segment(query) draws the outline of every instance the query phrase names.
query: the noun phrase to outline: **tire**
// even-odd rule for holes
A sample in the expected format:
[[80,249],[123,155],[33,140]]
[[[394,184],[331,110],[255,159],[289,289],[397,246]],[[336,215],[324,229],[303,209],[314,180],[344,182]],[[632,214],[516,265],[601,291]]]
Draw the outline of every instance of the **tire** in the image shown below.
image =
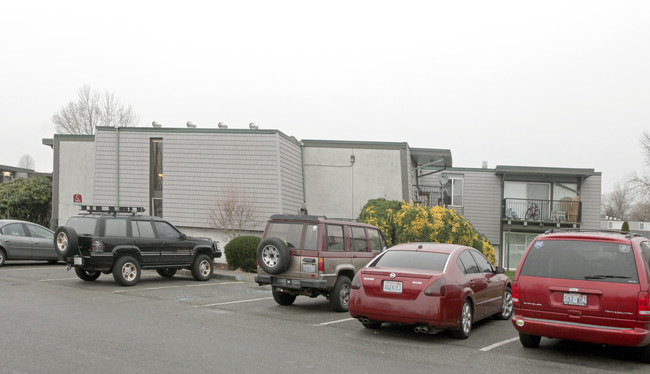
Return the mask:
[[291,256],[286,244],[279,238],[272,237],[262,240],[258,246],[257,251],[257,260],[261,267],[266,273],[274,275],[281,273],[287,270],[291,262]]
[[382,323],[381,321],[374,321],[370,320],[367,322],[361,322],[364,327],[368,329],[378,329],[381,327]]
[[50,264],[54,264],[58,263],[58,260],[48,260],[49,265]]
[[62,226],[57,228],[55,232],[54,239],[54,247],[58,255],[62,257],[70,257],[77,252],[78,246],[78,237],[76,231],[70,227]]
[[203,254],[199,254],[195,259],[194,263],[192,264],[191,271],[193,278],[198,281],[207,281],[212,277],[213,273],[213,263],[212,259],[208,256]]
[[520,332],[519,334],[519,338],[522,345],[523,346],[527,348],[536,348],[540,345],[541,338],[540,336],[525,334]]
[[293,295],[279,291],[279,289],[274,287],[272,291],[273,297],[277,304],[285,306],[288,306],[293,304],[296,298],[296,295]]
[[0,267],[4,265],[6,260],[6,254],[4,250],[5,249],[0,249]]
[[450,332],[452,337],[459,339],[467,339],[470,335],[472,327],[473,317],[472,302],[468,299],[466,299],[461,310],[461,314],[459,318],[459,328],[456,330],[451,330]]
[[75,272],[77,276],[81,279],[85,281],[95,281],[101,275],[101,271],[88,271],[85,269],[81,267],[75,267]]
[[130,256],[124,256],[118,258],[115,262],[113,268],[113,276],[116,282],[123,286],[133,286],[139,281],[141,273],[140,270],[140,266],[137,260]]
[[169,268],[165,268],[167,269],[158,269],[156,270],[159,275],[165,278],[170,278],[174,276],[176,274],[177,270],[178,269]]
[[499,320],[506,320],[510,319],[513,313],[513,304],[511,290],[509,286],[504,293],[503,302],[502,308],[500,312],[494,315],[493,318]]
[[349,301],[350,287],[351,281],[347,276],[343,276],[343,275],[338,277],[334,286],[330,293],[329,298],[331,308],[335,311],[340,312],[349,312]]

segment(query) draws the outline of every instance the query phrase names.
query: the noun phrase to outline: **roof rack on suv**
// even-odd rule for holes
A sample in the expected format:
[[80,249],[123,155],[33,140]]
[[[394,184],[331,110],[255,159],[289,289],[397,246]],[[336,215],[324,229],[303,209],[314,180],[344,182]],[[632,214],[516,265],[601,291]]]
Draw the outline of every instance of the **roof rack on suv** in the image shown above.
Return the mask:
[[633,237],[642,236],[639,234],[634,232],[630,232],[618,230],[608,229],[577,229],[579,228],[573,229],[558,229],[554,228],[549,230],[544,233],[546,234],[564,232],[592,232],[599,233],[597,232],[609,233],[613,233],[625,235],[628,237]]
[[102,206],[80,205],[80,209],[86,211],[89,213],[107,213],[115,215],[119,213],[124,214],[130,214],[134,215],[137,213],[143,213],[146,209],[143,207],[137,207],[115,206]]

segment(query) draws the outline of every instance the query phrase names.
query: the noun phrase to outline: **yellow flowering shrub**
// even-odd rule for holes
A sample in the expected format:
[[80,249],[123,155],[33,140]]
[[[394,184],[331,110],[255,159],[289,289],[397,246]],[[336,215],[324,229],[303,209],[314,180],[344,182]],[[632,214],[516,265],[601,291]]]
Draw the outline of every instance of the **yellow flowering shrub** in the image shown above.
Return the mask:
[[411,242],[433,242],[459,244],[475,248],[483,253],[491,263],[496,264],[495,250],[485,236],[475,231],[467,219],[453,210],[438,206],[432,207],[425,207],[411,203],[407,203],[382,199],[376,199],[368,202],[359,216],[359,221],[371,224],[380,228],[390,245]]

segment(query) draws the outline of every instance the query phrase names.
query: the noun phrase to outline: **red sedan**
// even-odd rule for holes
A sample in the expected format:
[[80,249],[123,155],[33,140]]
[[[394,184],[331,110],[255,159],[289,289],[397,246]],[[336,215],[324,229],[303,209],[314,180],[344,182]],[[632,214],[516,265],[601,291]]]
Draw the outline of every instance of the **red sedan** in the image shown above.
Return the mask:
[[469,337],[473,322],[489,317],[505,320],[511,317],[513,310],[510,281],[501,267],[494,267],[480,252],[473,248],[451,244],[427,243],[408,243],[395,246],[384,252],[359,271],[350,286],[349,311],[352,317],[356,318],[367,328],[379,328],[383,322],[417,325],[414,331],[425,333],[434,333],[444,329],[450,330],[452,336],[463,339]]

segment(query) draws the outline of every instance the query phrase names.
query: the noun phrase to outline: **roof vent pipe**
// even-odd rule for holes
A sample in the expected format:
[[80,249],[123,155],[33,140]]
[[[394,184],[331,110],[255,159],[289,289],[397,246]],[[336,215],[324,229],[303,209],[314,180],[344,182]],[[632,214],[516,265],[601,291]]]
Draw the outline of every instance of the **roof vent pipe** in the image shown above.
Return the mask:
[[487,169],[488,166],[488,162],[487,161],[483,161],[482,163],[482,167],[483,169]]
[[162,126],[162,124],[156,121],[153,121],[152,124],[153,127],[156,128],[161,128]]
[[227,124],[223,122],[219,122],[218,124],[218,128],[222,129],[226,129],[228,128]]
[[259,129],[259,126],[254,123],[249,123],[249,128],[255,130]]
[[194,122],[188,121],[186,124],[187,127],[190,128],[196,128],[196,124],[192,123]]

